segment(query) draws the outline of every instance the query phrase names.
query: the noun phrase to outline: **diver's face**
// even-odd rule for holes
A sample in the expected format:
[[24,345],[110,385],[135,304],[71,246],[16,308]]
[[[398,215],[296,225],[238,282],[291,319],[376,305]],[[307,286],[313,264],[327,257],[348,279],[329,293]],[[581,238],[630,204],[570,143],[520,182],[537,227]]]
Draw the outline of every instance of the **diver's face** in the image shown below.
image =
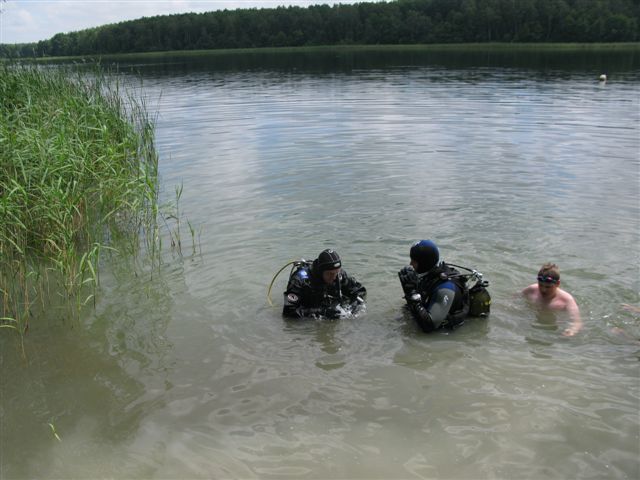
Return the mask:
[[410,264],[411,268],[412,266],[414,270],[417,270],[418,266],[418,262],[415,260],[411,259]]
[[336,279],[337,278],[340,271],[340,268],[335,268],[337,269],[327,270],[323,271],[322,276],[323,280],[327,285],[331,285]]

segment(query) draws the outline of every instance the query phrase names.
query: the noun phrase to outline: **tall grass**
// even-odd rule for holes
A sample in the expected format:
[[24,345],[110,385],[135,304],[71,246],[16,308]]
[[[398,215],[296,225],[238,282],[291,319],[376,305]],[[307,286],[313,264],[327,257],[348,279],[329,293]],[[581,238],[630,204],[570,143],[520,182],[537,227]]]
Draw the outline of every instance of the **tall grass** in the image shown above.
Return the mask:
[[0,327],[16,329],[22,334],[28,329],[31,309],[38,303],[45,310],[52,294],[64,297],[62,304],[79,306],[90,301],[97,283],[100,253],[109,248],[113,237],[128,238],[136,245],[141,231],[148,232],[147,238],[154,246],[157,236],[157,157],[153,144],[153,127],[143,101],[124,93],[118,84],[101,74],[82,75],[69,70],[8,65],[0,66]]

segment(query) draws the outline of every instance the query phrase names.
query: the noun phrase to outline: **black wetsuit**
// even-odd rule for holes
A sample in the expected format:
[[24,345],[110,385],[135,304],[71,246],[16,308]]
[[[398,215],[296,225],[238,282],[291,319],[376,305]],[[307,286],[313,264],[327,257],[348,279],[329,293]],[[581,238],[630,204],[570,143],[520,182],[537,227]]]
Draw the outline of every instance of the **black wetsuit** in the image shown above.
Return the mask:
[[458,277],[452,277],[457,271],[443,262],[429,272],[419,275],[414,272],[408,276],[413,277],[413,281],[403,282],[403,278],[407,278],[407,274],[414,270],[410,267],[406,267],[400,273],[401,281],[409,309],[423,331],[430,332],[439,328],[454,328],[464,322],[469,310],[468,291],[465,281]]
[[338,314],[337,307],[350,305],[357,307],[362,303],[366,295],[366,288],[343,270],[341,270],[336,279],[330,286],[323,281],[321,273],[316,273],[310,265],[303,265],[296,269],[291,276],[286,290],[284,294],[284,301],[283,316],[290,317],[321,316],[334,319]]

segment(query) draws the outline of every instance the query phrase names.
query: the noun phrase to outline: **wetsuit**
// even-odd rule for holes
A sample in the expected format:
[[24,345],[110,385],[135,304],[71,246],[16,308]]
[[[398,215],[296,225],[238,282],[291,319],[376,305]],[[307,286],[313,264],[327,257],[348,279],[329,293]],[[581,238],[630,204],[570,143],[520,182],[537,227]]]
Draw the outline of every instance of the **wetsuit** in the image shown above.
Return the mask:
[[351,306],[356,309],[362,303],[366,295],[366,290],[362,285],[343,270],[341,270],[333,284],[328,285],[323,281],[321,273],[316,274],[311,265],[303,265],[293,272],[284,295],[283,316],[290,317],[321,316],[331,318],[339,316],[338,306]]
[[430,332],[440,328],[454,328],[463,322],[469,311],[468,291],[464,280],[455,277],[449,278],[458,272],[443,262],[430,271],[419,275],[409,266],[402,269],[399,273],[400,279],[405,295],[408,307],[412,314],[423,331]]

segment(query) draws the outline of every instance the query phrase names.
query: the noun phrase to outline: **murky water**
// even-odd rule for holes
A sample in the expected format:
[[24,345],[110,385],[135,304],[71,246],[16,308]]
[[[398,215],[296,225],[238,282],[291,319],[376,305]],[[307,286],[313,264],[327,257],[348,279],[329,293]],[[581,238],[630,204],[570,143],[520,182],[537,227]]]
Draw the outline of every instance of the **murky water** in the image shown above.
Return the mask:
[[[150,108],[158,111],[157,136],[165,198],[171,199],[175,185],[184,185],[179,207],[196,231],[197,247],[193,254],[186,222],[182,224],[183,256],[167,251],[160,272],[105,260],[96,308],[77,324],[55,310],[26,337],[27,362],[9,336],[2,335],[1,478],[472,478],[640,478],[640,315],[623,309],[622,304],[640,305],[640,66],[637,53],[620,56],[532,56],[532,60],[477,55],[465,58],[367,55],[321,61],[305,56],[291,62],[262,59],[217,65],[206,63],[139,66]],[[452,333],[424,335],[405,314],[396,272],[406,263],[411,242],[421,238],[435,239],[447,261],[478,268],[491,283],[493,302],[490,320],[473,320]],[[275,272],[289,260],[314,257],[327,246],[339,250],[346,270],[368,287],[367,313],[335,322],[282,320],[280,313],[286,274],[277,279],[270,308],[265,291]],[[560,264],[564,287],[576,296],[586,326],[574,339],[559,335],[565,320],[534,312],[517,295],[546,260]],[[603,70],[610,75],[606,85],[597,81]]]

